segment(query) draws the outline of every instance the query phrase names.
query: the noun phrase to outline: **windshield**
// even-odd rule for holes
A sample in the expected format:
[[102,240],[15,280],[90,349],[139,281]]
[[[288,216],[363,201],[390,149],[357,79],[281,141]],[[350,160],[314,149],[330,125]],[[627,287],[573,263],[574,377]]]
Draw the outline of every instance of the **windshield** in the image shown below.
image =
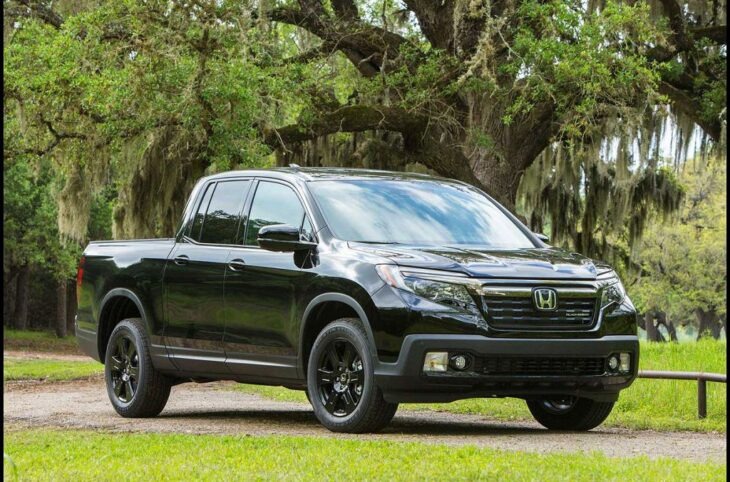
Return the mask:
[[477,191],[466,186],[433,181],[409,180],[338,180],[309,182],[310,188],[321,210],[329,227],[337,238],[348,241],[421,245],[478,245],[482,247],[497,249],[514,249],[535,247],[526,234],[486,197]]

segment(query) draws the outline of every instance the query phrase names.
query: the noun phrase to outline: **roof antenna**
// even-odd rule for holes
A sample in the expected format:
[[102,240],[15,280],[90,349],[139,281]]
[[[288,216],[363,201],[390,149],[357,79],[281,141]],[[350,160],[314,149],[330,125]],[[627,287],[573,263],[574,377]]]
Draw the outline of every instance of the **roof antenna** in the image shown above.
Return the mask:
[[296,169],[300,169],[300,166],[299,165],[294,163],[290,163],[289,166],[291,168]]

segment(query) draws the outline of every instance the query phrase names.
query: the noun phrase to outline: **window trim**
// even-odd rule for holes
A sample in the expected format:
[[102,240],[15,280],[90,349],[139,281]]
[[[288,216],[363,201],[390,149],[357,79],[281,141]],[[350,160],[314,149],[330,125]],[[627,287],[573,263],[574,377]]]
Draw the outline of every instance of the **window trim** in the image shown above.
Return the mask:
[[246,213],[245,214],[246,222],[242,238],[242,244],[233,246],[244,248],[248,248],[263,249],[257,245],[247,245],[245,244],[248,227],[248,222],[256,193],[261,182],[269,182],[283,185],[291,189],[297,197],[303,210],[303,217],[300,223],[300,230],[303,225],[304,217],[308,218],[313,228],[313,233],[312,233],[316,243],[319,244],[319,239],[317,235],[318,231],[313,221],[313,217],[309,211],[308,207],[297,188],[289,182],[278,179],[262,177],[257,177],[255,184],[250,192],[250,197],[247,201],[245,208]]
[[[201,188],[195,201],[198,205],[202,203],[202,199],[207,191],[207,187],[222,181],[248,180],[252,183],[244,202],[242,211],[239,216],[239,227],[244,218],[248,219],[253,201],[258,185],[261,181],[271,182],[285,185],[293,190],[304,210],[304,214],[309,220],[313,228],[313,232],[314,242],[319,244],[320,240],[318,235],[319,231],[315,219],[312,215],[308,205],[299,190],[291,183],[287,181],[275,178],[256,176],[234,176],[216,179],[212,179]],[[196,246],[229,248],[250,249],[263,250],[259,245],[203,243],[189,237],[188,234],[192,226],[192,220],[198,211],[194,211],[188,220],[189,226],[182,234],[180,242],[185,242]],[[247,222],[241,239],[245,242],[245,229],[247,229]]]
[[[197,206],[191,213],[191,215],[183,231],[183,237],[191,239],[192,232],[195,222],[195,220],[202,207],[204,201],[209,189],[215,189],[216,181],[205,183],[205,185],[201,188],[198,197],[193,204]],[[203,219],[200,226],[202,231],[202,224],[204,224],[205,212],[203,215]],[[210,198],[205,209],[206,214],[210,203]],[[211,192],[211,200],[212,198],[212,190]]]
[[[197,214],[210,186],[216,185],[206,208],[206,213],[214,194],[218,184],[222,182],[241,181],[249,181],[249,188],[243,201],[241,209],[238,214],[237,235],[240,229],[243,213],[247,211],[247,206],[251,196],[251,188],[255,185],[256,177],[232,177],[227,178],[215,179],[210,181],[201,189],[200,200],[196,201],[198,205],[198,210],[194,211],[188,221],[189,226],[183,233],[181,241],[200,246],[215,247],[224,247],[239,246],[234,244],[212,243],[204,243],[194,239],[189,236],[191,231],[194,218]],[[204,226],[205,218],[201,227],[201,233]]]

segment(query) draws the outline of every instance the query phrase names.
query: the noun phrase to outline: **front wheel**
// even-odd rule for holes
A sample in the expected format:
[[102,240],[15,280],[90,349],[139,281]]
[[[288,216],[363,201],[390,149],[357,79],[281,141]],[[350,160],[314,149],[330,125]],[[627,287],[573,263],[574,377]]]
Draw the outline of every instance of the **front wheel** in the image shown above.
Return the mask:
[[374,362],[363,327],[359,319],[342,319],[329,324],[319,335],[315,341],[308,361],[307,380],[307,390],[315,415],[322,424],[331,431],[355,433],[376,432],[386,426],[394,416],[399,405],[385,402],[381,390],[374,384]]
[[534,418],[542,425],[547,428],[553,430],[588,431],[600,425],[608,416],[614,406],[614,402],[600,402],[584,398],[570,397],[561,398],[534,400],[528,400],[527,405]]

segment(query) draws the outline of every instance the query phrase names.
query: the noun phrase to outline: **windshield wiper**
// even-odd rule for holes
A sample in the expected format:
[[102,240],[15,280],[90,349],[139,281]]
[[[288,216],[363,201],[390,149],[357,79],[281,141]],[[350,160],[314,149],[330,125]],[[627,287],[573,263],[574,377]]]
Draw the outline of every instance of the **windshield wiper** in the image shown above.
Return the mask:
[[368,241],[350,240],[349,242],[357,243],[370,244],[375,244],[394,245],[398,245],[403,243],[388,241]]

